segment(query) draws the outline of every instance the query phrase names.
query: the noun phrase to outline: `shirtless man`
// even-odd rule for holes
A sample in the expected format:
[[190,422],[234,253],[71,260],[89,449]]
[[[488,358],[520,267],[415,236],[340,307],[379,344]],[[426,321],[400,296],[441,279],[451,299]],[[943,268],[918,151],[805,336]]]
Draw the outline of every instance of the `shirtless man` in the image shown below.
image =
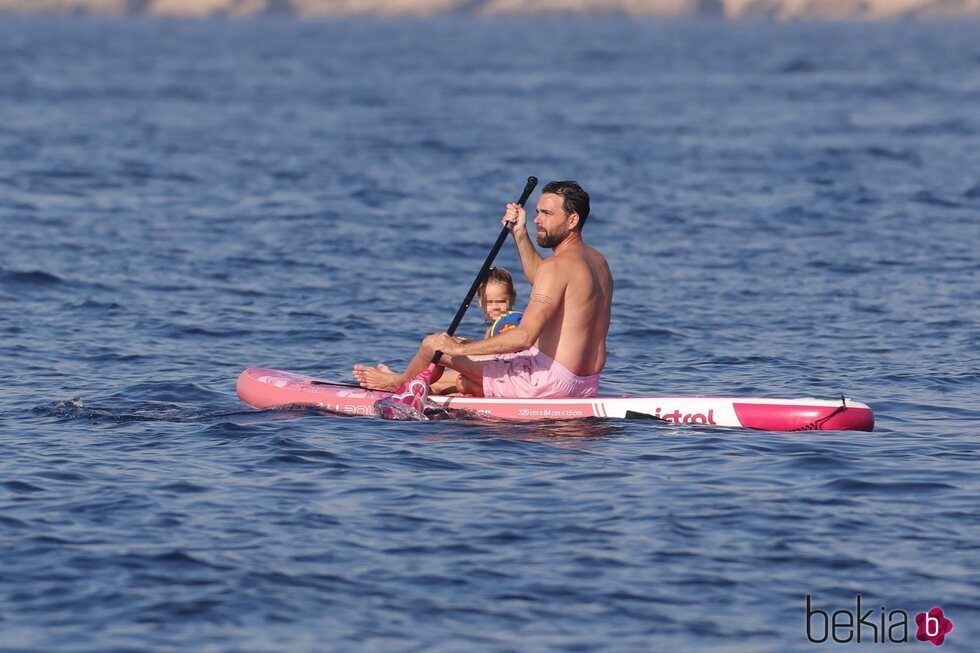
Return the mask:
[[403,374],[394,377],[368,366],[355,365],[354,376],[363,387],[392,391],[424,371],[437,350],[443,353],[440,364],[456,370],[487,397],[533,398],[588,397],[597,394],[600,373],[606,363],[606,341],[611,315],[613,279],[605,258],[582,240],[582,229],[590,211],[589,195],[574,181],[550,182],[543,188],[533,223],[536,227],[538,246],[553,249],[553,256],[544,259],[535,249],[526,228],[526,213],[519,204],[508,204],[502,222],[511,227],[526,277],[532,285],[531,296],[520,325],[491,338],[472,342],[463,342],[445,333],[428,335]]

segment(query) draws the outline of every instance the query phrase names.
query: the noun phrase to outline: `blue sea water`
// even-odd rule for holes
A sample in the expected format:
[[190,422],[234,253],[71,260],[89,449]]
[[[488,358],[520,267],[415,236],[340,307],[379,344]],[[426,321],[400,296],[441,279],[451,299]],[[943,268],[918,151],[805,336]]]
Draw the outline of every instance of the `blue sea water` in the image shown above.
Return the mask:
[[[980,256],[980,24],[642,23],[621,18],[298,22],[291,20],[172,22],[2,18],[0,22],[0,637],[2,651],[821,651],[807,639],[806,595],[817,610],[853,610],[858,593],[866,607],[917,613],[939,605],[955,625],[942,650],[973,651],[980,636]],[[445,329],[499,230],[498,216],[529,176],[578,179],[593,195],[593,215],[584,235],[608,257],[618,282],[603,391],[613,393],[852,397],[876,409],[875,432],[768,433],[634,421],[517,424],[465,421],[409,423],[246,408],[235,397],[234,380],[244,367],[262,365],[347,380],[354,362],[404,364],[424,334]],[[477,336],[483,327],[474,307],[461,330]],[[516,255],[508,244],[497,263],[518,271]]]

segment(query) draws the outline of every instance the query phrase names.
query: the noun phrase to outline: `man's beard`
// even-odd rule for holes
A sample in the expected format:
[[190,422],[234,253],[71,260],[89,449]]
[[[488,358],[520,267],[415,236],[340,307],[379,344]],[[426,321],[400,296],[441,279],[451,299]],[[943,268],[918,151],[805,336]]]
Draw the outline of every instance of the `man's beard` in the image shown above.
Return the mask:
[[567,227],[563,228],[559,227],[559,231],[552,232],[546,231],[543,233],[539,232],[537,236],[537,242],[540,247],[547,248],[554,248],[566,239],[571,231]]

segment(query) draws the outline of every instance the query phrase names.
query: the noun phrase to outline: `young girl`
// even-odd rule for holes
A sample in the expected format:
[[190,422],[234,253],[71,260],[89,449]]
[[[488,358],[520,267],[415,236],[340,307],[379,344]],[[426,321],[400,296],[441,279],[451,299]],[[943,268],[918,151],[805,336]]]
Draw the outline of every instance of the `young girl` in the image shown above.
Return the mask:
[[487,278],[478,290],[478,302],[485,315],[487,326],[484,339],[518,325],[522,313],[511,310],[516,300],[516,292],[511,275],[506,269],[492,267],[489,271]]
[[[486,279],[478,289],[477,297],[479,306],[483,310],[487,327],[483,338],[491,337],[516,326],[520,321],[522,313],[511,310],[516,300],[516,292],[511,274],[505,268],[491,267]],[[473,394],[475,390],[464,385],[465,379],[458,372],[446,368],[441,377],[431,385],[430,392],[434,394],[450,394],[456,392]],[[375,367],[382,372],[395,374],[387,365],[380,363]]]

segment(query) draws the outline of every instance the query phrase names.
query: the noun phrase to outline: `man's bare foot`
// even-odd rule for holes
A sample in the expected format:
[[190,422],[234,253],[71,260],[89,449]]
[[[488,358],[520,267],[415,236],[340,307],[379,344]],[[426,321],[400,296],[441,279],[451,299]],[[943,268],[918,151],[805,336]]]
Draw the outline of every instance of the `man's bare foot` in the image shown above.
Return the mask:
[[402,376],[393,372],[381,363],[378,367],[370,367],[358,364],[353,367],[353,375],[361,387],[371,389],[391,392],[397,389],[403,382]]

